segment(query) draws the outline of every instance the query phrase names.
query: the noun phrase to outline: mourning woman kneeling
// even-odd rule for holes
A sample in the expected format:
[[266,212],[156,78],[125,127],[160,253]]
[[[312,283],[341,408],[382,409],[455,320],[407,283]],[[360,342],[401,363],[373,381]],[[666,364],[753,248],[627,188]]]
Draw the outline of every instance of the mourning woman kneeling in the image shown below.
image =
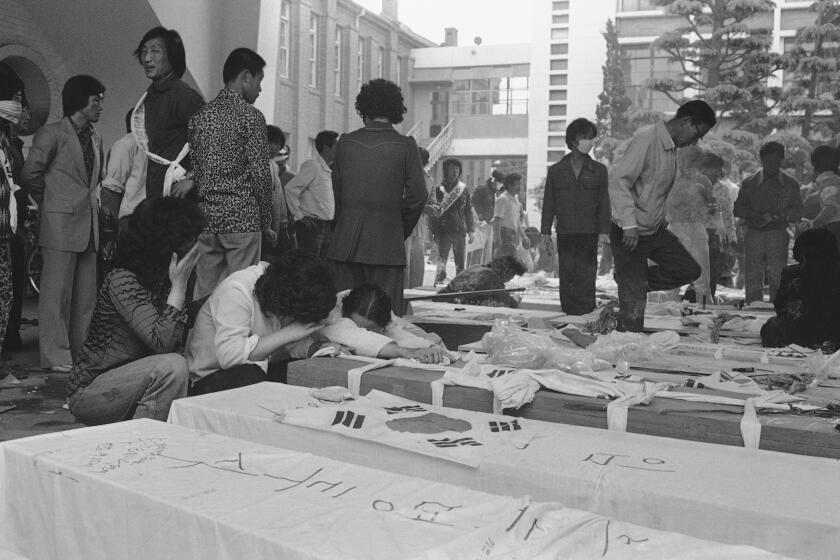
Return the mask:
[[114,267],[105,279],[99,293],[87,338],[74,364],[67,386],[70,410],[78,421],[88,424],[101,424],[136,418],[150,418],[166,421],[172,400],[186,396],[188,377],[186,361],[181,354],[187,330],[187,313],[185,301],[188,280],[197,259],[196,240],[206,221],[194,202],[173,198],[159,198],[142,202],[129,219],[128,228],[120,239]]

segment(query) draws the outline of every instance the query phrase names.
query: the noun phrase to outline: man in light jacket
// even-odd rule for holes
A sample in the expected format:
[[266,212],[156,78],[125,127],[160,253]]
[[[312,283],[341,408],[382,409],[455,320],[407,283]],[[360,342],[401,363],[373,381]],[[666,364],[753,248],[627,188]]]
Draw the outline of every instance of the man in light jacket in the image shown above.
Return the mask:
[[101,116],[105,87],[93,77],[82,75],[69,78],[62,91],[63,119],[42,128],[36,135],[21,173],[22,185],[41,207],[38,239],[43,262],[39,302],[39,341],[41,367],[57,372],[69,372],[85,338],[96,300],[96,256],[99,245],[98,218],[98,187],[101,180],[104,161],[101,138],[92,128]]
[[[668,290],[687,284],[700,276],[701,268],[681,244],[675,235],[667,230],[666,216],[666,202],[677,174],[677,149],[694,144],[717,123],[713,109],[703,101],[693,99],[679,107],[674,118],[639,130],[630,141],[627,150],[617,162],[609,183],[609,193],[613,222],[610,235],[615,264],[615,274],[618,285],[620,310],[617,330],[642,332],[648,291]],[[648,260],[654,261],[655,265],[648,267]]]

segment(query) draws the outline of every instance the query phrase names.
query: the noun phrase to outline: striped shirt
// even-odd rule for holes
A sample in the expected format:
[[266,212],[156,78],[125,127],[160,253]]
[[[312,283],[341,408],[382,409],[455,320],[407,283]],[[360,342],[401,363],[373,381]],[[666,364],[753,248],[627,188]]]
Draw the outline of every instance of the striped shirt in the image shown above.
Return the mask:
[[161,306],[152,302],[149,291],[140,285],[134,273],[121,268],[113,269],[106,277],[99,293],[87,337],[80,353],[75,362],[67,384],[68,397],[80,388],[87,386],[99,375],[112,369],[150,355],[177,352],[183,348],[187,321],[187,312],[165,304]]

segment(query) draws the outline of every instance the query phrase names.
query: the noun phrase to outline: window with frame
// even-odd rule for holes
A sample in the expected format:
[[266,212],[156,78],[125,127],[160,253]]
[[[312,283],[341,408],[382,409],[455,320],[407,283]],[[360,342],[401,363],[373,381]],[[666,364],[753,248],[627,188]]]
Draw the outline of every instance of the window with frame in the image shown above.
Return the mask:
[[654,0],[619,0],[619,11],[627,12],[638,11],[648,11],[657,10],[661,9],[654,3]]
[[498,116],[527,114],[528,96],[528,77],[512,77],[510,78],[496,78],[461,80],[454,80],[451,104],[453,114],[460,115],[494,115]]
[[360,36],[359,35],[357,47],[357,76],[358,90],[361,90],[362,85],[364,84],[365,74],[365,38]]
[[335,55],[335,68],[334,72],[335,82],[335,96],[342,96],[343,64],[344,62],[343,57],[344,29],[340,26],[336,25],[335,30],[334,55]]
[[[675,104],[663,93],[652,90],[649,86],[651,80],[663,78],[673,78],[678,79],[682,74],[682,70],[678,62],[672,61],[666,53],[655,50],[648,45],[641,46],[621,46],[621,62],[624,75],[626,92],[634,104],[642,108],[663,112],[669,112],[675,110]],[[674,95],[681,95],[677,91]]]
[[291,0],[282,0],[281,5],[280,25],[279,34],[279,66],[280,76],[288,78],[290,73],[291,28],[290,20],[291,14]]
[[310,13],[309,41],[309,49],[310,53],[309,66],[309,86],[314,87],[318,87],[318,69],[319,51],[318,47],[319,39],[320,17],[318,14]]

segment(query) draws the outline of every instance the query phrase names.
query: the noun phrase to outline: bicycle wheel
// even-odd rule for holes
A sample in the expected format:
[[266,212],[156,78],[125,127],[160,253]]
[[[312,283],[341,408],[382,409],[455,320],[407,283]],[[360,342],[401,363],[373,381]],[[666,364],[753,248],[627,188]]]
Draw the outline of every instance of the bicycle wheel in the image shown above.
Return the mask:
[[28,283],[31,290],[36,294],[41,293],[39,288],[42,265],[42,260],[39,246],[36,245],[31,247],[26,259],[26,271]]

